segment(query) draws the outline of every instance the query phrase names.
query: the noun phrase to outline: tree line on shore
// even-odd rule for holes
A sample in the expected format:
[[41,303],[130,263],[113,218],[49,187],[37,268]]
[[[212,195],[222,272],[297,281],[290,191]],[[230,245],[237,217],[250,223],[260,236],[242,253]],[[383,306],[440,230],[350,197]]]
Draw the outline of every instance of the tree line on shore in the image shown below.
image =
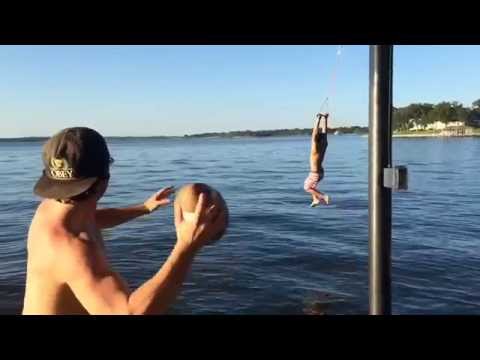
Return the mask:
[[415,125],[425,126],[438,121],[445,123],[459,121],[464,122],[468,126],[472,126],[476,127],[480,122],[480,98],[472,103],[472,107],[466,107],[457,101],[449,102],[445,101],[437,104],[425,103],[413,103],[404,107],[393,108],[393,126],[394,130],[407,131]]
[[[425,103],[413,103],[404,107],[393,107],[393,129],[399,131],[407,131],[415,125],[425,126],[438,121],[445,123],[457,121],[465,122],[466,126],[480,127],[480,98],[472,103],[472,107],[466,107],[457,101],[449,102],[445,101],[437,104]],[[213,132],[190,135],[184,135],[184,138],[194,138],[217,137],[225,138],[240,137],[259,137],[292,136],[311,135],[312,128],[294,129],[262,130],[255,131],[253,130],[222,132]],[[343,126],[345,127],[329,128],[328,133],[351,134],[363,135],[368,133],[368,127],[356,126]],[[47,137],[25,137],[27,138],[3,139],[1,141],[17,141],[20,139],[23,141],[44,141]],[[149,136],[149,138],[170,138],[170,136]],[[121,138],[136,138],[134,137],[118,137]]]
[[[312,128],[297,128],[293,129],[264,130],[253,131],[253,130],[238,131],[222,132],[215,132],[205,133],[190,135],[186,135],[183,137],[190,138],[221,137],[221,138],[244,137],[273,137],[292,136],[311,135],[312,131]],[[354,126],[347,127],[329,128],[327,133],[336,133],[337,131],[341,134],[364,134],[368,133],[368,127]]]

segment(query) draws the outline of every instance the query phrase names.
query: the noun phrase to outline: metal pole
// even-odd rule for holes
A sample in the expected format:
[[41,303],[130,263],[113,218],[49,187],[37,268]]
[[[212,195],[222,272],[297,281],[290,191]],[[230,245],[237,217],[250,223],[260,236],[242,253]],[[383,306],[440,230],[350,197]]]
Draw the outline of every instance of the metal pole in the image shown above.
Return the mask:
[[392,79],[393,45],[371,45],[370,50],[370,89],[369,112],[369,287],[369,311],[371,315],[386,315],[391,314],[391,244],[392,190],[383,185],[384,168],[391,167],[392,163],[391,145],[392,141],[392,129],[391,125],[392,111]]

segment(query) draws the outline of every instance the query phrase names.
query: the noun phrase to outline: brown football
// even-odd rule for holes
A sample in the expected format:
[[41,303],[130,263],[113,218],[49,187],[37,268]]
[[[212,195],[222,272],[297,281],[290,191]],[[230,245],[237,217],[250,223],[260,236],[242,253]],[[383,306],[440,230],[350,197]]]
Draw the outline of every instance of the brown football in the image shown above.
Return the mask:
[[229,221],[229,213],[227,205],[221,194],[209,185],[201,183],[194,183],[182,186],[178,192],[177,190],[175,201],[176,205],[182,209],[184,219],[188,221],[191,216],[193,216],[199,195],[202,193],[206,195],[207,208],[214,203],[220,210],[220,216],[224,216],[226,226],[222,229],[214,236],[209,244],[217,241],[225,234]]

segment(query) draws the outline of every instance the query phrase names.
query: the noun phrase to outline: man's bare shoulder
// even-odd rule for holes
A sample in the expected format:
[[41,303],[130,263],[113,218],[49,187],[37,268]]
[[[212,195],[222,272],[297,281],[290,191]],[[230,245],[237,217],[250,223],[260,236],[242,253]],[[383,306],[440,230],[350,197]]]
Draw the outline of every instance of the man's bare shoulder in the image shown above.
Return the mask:
[[51,241],[59,258],[57,264],[65,269],[70,269],[74,271],[80,267],[87,266],[91,267],[96,263],[101,254],[97,245],[94,241],[90,239],[86,233],[73,233],[67,229],[59,227],[51,230]]
[[58,251],[67,249],[71,246],[79,246],[83,243],[85,243],[85,239],[83,239],[68,228],[61,220],[57,219],[49,213],[48,207],[43,203],[38,207],[30,227],[29,234],[29,240],[35,243],[43,243],[42,247],[50,245],[54,247]]
[[96,248],[94,243],[89,238],[87,234],[82,232],[76,233],[72,231],[63,223],[49,214],[48,204],[41,203],[38,208],[30,228],[28,246],[30,256],[36,259],[42,259],[42,263],[49,263],[66,276],[72,276],[81,267],[90,265],[95,257]]

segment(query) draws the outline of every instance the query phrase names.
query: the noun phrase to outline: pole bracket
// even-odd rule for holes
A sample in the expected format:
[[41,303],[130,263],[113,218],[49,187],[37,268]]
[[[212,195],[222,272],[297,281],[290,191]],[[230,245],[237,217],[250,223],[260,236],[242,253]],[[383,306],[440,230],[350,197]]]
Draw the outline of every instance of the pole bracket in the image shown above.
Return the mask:
[[392,189],[393,191],[397,191],[408,190],[408,170],[406,166],[397,166],[393,167],[383,168],[383,185],[384,187]]

